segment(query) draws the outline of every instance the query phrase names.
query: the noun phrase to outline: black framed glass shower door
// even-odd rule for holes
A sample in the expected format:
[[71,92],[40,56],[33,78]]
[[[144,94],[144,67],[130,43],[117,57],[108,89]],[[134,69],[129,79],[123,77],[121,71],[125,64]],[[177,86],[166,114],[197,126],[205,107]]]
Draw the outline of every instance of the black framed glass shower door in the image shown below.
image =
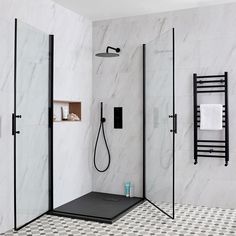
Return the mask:
[[52,82],[50,71],[50,44],[51,36],[16,19],[15,22],[15,42],[14,75],[14,114],[12,114],[12,133],[14,136],[14,229],[18,230],[34,220],[49,210],[49,161],[51,149],[50,137],[51,133],[50,129],[51,125],[50,117],[52,106],[51,96]]
[[144,194],[146,199],[164,213],[171,218],[174,218],[174,156],[175,134],[177,131],[177,116],[175,112],[174,75],[174,28],[162,34],[157,38],[143,46],[144,64],[144,116],[144,166]]

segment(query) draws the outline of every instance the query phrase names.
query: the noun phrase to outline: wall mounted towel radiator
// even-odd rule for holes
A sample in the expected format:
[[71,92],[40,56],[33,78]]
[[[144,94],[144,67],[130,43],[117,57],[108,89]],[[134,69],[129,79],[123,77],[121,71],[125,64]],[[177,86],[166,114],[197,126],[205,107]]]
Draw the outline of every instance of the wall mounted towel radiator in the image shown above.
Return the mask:
[[[225,166],[227,166],[229,161],[229,136],[228,113],[228,73],[226,72],[222,75],[216,75],[200,76],[195,73],[193,76],[193,84],[194,116],[194,164],[196,165],[198,162],[198,158],[204,157],[211,158],[221,158],[225,159]],[[221,140],[211,140],[199,139],[200,117],[200,105],[198,105],[198,96],[201,94],[205,94],[208,93],[210,94],[215,93],[224,93],[223,118],[223,128],[222,132],[224,132],[224,138]]]

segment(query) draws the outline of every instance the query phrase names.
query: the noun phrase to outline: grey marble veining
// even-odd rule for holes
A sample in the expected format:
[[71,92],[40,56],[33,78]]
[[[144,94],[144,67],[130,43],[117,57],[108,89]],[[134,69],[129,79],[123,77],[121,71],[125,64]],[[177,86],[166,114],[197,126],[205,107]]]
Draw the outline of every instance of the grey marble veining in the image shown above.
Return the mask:
[[[13,111],[13,93],[14,17],[48,34],[54,34],[55,38],[54,73],[54,99],[61,100],[68,100],[81,101],[82,105],[82,122],[71,124],[66,124],[56,123],[54,126],[54,163],[55,167],[54,172],[54,201],[55,207],[91,191],[92,187],[91,168],[92,164],[91,121],[92,87],[92,23],[88,20],[56,4],[50,0],[25,0],[21,1],[13,0],[1,0],[0,5],[0,96],[1,100],[0,111],[1,126],[0,147],[1,151],[0,160],[0,233],[5,231],[13,227],[13,138],[11,134],[11,114]],[[46,123],[47,111],[41,114],[37,113],[41,109],[40,105],[45,103],[39,97],[35,99],[35,105],[38,109],[34,112],[25,108],[24,103],[33,95],[29,93],[26,95],[28,81],[24,80],[20,85],[19,90],[19,99],[18,108],[25,112],[31,125],[40,124],[41,128],[37,132],[41,139],[45,139],[45,130],[41,127]],[[30,88],[38,88],[32,92],[38,92],[43,95],[47,91],[40,88],[40,83],[38,84],[41,78],[37,68],[29,64],[32,63],[40,63],[35,60],[35,55],[29,53],[28,58],[24,58],[25,63],[20,72],[25,74],[27,78],[33,79]],[[47,167],[39,164],[29,162],[25,168],[30,170],[30,164],[38,166],[38,172],[42,178],[37,180],[43,185],[47,186],[46,177],[47,171]],[[39,190],[31,194],[43,196],[36,207],[45,209],[45,203],[47,196]],[[21,205],[25,204],[34,205],[33,199],[19,198]],[[24,129],[28,136],[29,141],[36,134],[31,132],[30,125]],[[22,191],[30,186],[29,180],[26,180],[21,183]],[[34,49],[40,53],[40,46],[48,42],[39,39],[39,45]],[[39,144],[38,146],[34,147],[35,151],[41,152],[45,147]],[[31,41],[24,44],[24,50],[29,51]],[[21,150],[28,153],[27,157],[31,156],[33,152],[25,150]],[[45,159],[46,164],[47,155],[34,158]],[[34,212],[26,212],[30,214],[34,215]],[[25,125],[22,119],[21,126]],[[34,176],[32,172],[30,176]]]
[[[236,86],[235,74],[236,72],[234,64],[236,57],[235,45],[236,3],[164,13],[94,22],[93,27],[93,49],[94,53],[104,50],[107,45],[112,45],[121,48],[120,57],[115,59],[104,59],[94,58],[93,79],[94,115],[93,136],[95,136],[99,118],[98,109],[98,102],[103,101],[106,107],[107,125],[106,123],[107,136],[111,150],[112,158],[111,170],[104,174],[98,174],[94,169],[93,174],[93,185],[96,190],[123,193],[123,183],[127,180],[133,181],[136,195],[141,197],[142,191],[142,79],[142,44],[150,42],[160,35],[175,27],[176,67],[175,73],[176,79],[176,111],[178,115],[178,134],[176,138],[176,202],[227,208],[236,208],[236,203],[234,197],[236,190],[236,179],[234,174],[235,156],[235,135],[233,131],[235,127],[235,110],[234,105]],[[226,169],[222,160],[201,159],[198,165],[193,166],[193,116],[192,79],[193,73],[204,74],[220,74],[229,71],[229,107],[230,129],[230,164]],[[147,125],[147,128],[152,125],[153,120],[156,119],[153,113],[157,112],[154,101],[159,101],[167,86],[166,80],[154,80],[150,85],[153,89],[149,95],[154,97],[153,103],[148,104],[147,110],[150,104],[150,121]],[[113,107],[118,105],[124,107],[124,124],[129,124],[122,130],[113,130]],[[149,139],[155,140],[157,144],[148,146],[148,151],[158,153],[166,149],[162,137],[151,131]],[[153,72],[152,76],[164,75],[168,76],[169,71],[162,68],[162,64],[154,59],[150,63],[156,64],[157,72]],[[202,102],[209,101],[223,102],[211,96],[203,99]],[[105,149],[98,150],[101,160],[105,153]],[[155,183],[155,177],[150,179],[151,183]],[[159,126],[157,121],[153,126]],[[164,129],[159,131],[164,135]],[[210,133],[203,134],[210,137]],[[157,190],[161,185],[155,186]]]
[[[142,56],[142,43],[148,43],[174,27],[176,31],[176,109],[179,116],[178,133],[176,141],[176,202],[227,208],[235,208],[236,179],[234,174],[236,149],[234,144],[236,137],[232,131],[236,128],[234,102],[236,93],[235,44],[236,4],[230,4],[172,12],[112,20],[93,22],[93,55],[92,52],[92,24],[86,19],[47,0],[38,1],[34,0],[0,0],[0,33],[5,36],[0,38],[0,99],[1,103],[0,110],[1,129],[0,144],[1,153],[0,158],[0,233],[7,230],[13,226],[13,155],[10,117],[13,110],[13,51],[14,17],[32,25],[48,34],[55,34],[55,99],[62,100],[77,100],[82,102],[82,121],[75,124],[68,123],[64,124],[58,123],[54,124],[55,178],[54,186],[55,194],[55,207],[92,190],[123,194],[123,183],[129,179],[134,184],[135,196],[142,196]],[[192,110],[192,74],[223,73],[229,71],[230,163],[226,169],[221,160],[202,159],[197,166],[193,166],[193,144],[192,137],[193,133]],[[112,160],[110,169],[105,173],[101,174],[92,169],[92,151],[99,123],[99,104],[102,100],[104,104],[104,115],[107,120],[105,127]],[[157,191],[167,186],[168,182],[156,185],[158,177],[153,166],[150,173],[154,176],[150,180],[153,191],[153,197],[167,198],[168,191]],[[124,110],[124,130],[113,130],[113,106],[122,106]],[[94,54],[105,50],[108,45],[121,48],[120,57],[109,59],[95,58]],[[149,153],[162,152],[168,148],[162,137],[151,131],[149,139],[157,142],[157,145],[150,145]],[[152,94],[155,100],[165,103],[162,96],[168,87],[165,79],[156,81],[151,84],[156,92]],[[150,123],[165,136],[164,129],[169,129],[167,124],[160,126],[155,116],[157,105],[153,101],[150,108]],[[98,164],[102,166],[106,164],[107,158],[103,142],[99,141],[98,156]],[[160,60],[151,62],[162,72],[162,78],[167,78],[170,74],[167,68],[163,67]],[[160,160],[160,166],[164,169],[172,167],[168,157]],[[23,72],[30,72],[26,67]],[[34,117],[32,115],[32,121],[37,122]],[[164,175],[172,174],[167,171]],[[39,166],[43,176],[43,169]],[[22,90],[26,89],[23,83]],[[43,115],[40,122],[44,121]]]

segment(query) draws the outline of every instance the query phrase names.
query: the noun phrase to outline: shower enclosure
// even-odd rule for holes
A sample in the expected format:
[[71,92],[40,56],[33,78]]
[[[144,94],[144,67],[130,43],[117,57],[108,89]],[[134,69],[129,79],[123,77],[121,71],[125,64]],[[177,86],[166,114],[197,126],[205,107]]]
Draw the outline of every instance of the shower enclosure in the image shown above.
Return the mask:
[[144,189],[144,195],[146,199],[164,213],[171,218],[174,218],[174,177],[175,135],[177,132],[177,116],[175,113],[174,74],[174,28],[162,34],[157,38],[143,46],[144,60],[144,84],[143,89],[144,97],[144,137],[143,141],[144,151],[145,174]]
[[152,41],[143,46],[143,68],[143,174],[143,180],[140,184],[143,188],[143,196],[128,198],[122,195],[111,194],[92,191],[55,207],[53,186],[55,182],[53,159],[53,57],[54,39],[53,35],[49,35],[19,21],[15,20],[15,43],[14,78],[14,112],[12,116],[12,133],[14,137],[14,227],[16,231],[46,213],[61,216],[111,223],[145,200],[147,200],[168,216],[174,219],[174,140],[177,129],[177,118],[174,105],[174,30],[167,31]]
[[143,106],[144,110],[143,115],[143,172],[143,198],[127,198],[121,195],[96,192],[91,192],[85,195],[79,197],[56,208],[50,213],[54,215],[71,217],[108,223],[112,223],[129,210],[136,206],[144,200],[148,201],[170,218],[174,219],[174,155],[175,135],[177,132],[177,115],[175,114],[174,77],[174,28],[162,34],[157,38],[143,46]]

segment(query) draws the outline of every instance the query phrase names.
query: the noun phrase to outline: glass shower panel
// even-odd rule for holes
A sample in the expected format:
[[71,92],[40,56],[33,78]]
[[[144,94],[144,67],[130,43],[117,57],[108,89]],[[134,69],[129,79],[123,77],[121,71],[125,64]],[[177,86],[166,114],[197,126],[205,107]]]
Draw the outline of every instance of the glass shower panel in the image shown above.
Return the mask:
[[49,35],[17,20],[16,25],[16,46],[15,51],[16,55],[15,100],[15,181],[15,228],[17,229],[44,213],[48,211],[49,197],[49,178],[48,174],[49,152],[49,118],[48,114],[49,102]]
[[173,116],[174,112],[174,106],[173,61],[173,36],[174,31],[170,30],[160,35],[159,37],[145,45],[145,88],[146,126],[145,144],[146,146],[145,156],[146,162],[146,176],[145,180],[146,184],[146,198],[166,214],[172,218],[174,217],[174,166],[174,135],[173,128],[174,120]]

